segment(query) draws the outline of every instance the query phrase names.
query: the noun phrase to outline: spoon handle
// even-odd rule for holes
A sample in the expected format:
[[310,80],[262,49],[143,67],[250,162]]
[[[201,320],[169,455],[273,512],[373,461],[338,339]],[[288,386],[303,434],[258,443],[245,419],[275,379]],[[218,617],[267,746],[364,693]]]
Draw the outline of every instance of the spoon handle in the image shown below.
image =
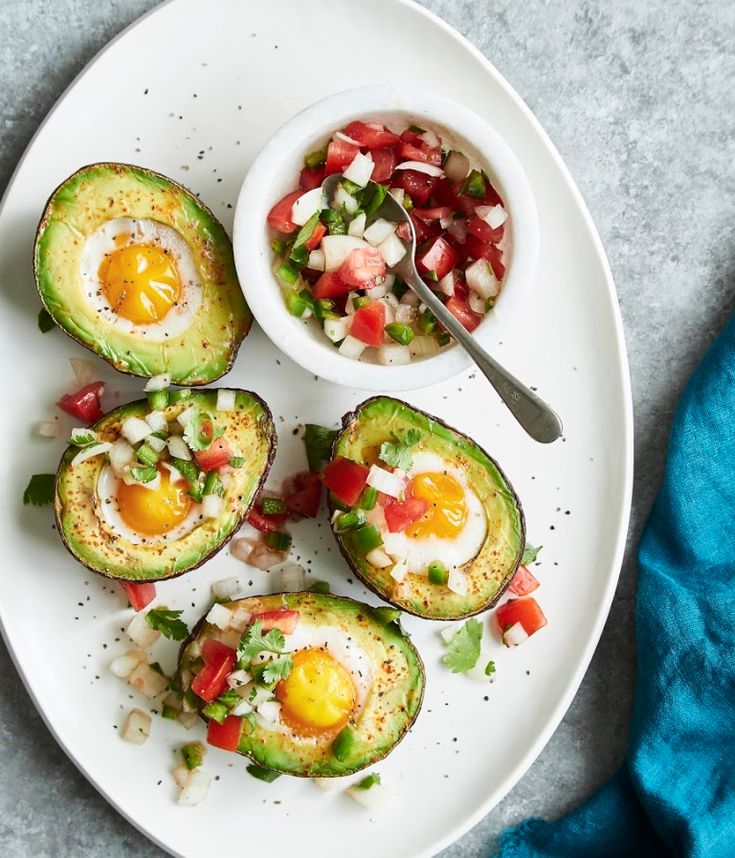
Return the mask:
[[444,327],[467,352],[488,380],[519,423],[532,438],[541,443],[551,443],[562,435],[562,424],[557,414],[539,397],[493,359],[464,327],[446,308],[442,302],[420,278],[413,265],[401,265],[403,278]]

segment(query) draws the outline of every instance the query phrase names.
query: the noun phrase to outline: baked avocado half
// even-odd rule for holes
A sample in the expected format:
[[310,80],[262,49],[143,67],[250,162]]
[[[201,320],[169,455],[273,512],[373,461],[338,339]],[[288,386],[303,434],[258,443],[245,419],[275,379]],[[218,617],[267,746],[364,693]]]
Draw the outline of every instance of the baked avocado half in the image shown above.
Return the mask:
[[183,186],[151,170],[119,163],[99,163],[81,168],[53,191],[40,220],[34,250],[34,271],[40,298],[53,319],[66,333],[123,372],[146,377],[168,373],[176,384],[195,385],[210,383],[224,374],[231,366],[252,319],[236,276],[230,239],[211,211]]
[[334,441],[331,458],[322,475],[328,488],[332,528],[342,554],[358,577],[382,598],[405,611],[429,619],[458,619],[476,614],[494,605],[514,576],[525,546],[525,523],[520,501],[497,463],[471,439],[432,416],[397,399],[380,397],[368,399],[343,418],[343,428]]
[[208,723],[209,743],[246,756],[266,769],[301,777],[330,777],[347,775],[373,764],[391,751],[413,724],[422,703],[425,681],[423,664],[417,651],[387,608],[375,608],[347,598],[309,592],[298,592],[244,598],[215,606],[198,624],[180,650],[178,680],[186,704],[194,706]]
[[225,545],[243,522],[267,474],[275,454],[276,435],[270,411],[258,395],[242,390],[181,390],[170,395],[158,390],[155,410],[146,399],[115,408],[88,429],[73,430],[72,442],[61,458],[56,479],[55,510],[58,531],[70,553],[86,567],[105,576],[131,582],[155,581],[175,577],[202,564]]

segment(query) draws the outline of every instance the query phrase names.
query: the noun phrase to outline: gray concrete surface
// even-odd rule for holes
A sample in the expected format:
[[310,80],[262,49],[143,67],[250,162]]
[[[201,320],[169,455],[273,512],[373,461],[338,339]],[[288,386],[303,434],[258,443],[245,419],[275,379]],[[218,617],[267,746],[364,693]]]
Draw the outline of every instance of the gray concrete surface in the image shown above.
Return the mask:
[[[495,836],[502,828],[531,814],[554,817],[572,807],[612,773],[623,756],[634,677],[634,547],[660,478],[670,417],[684,380],[732,310],[735,291],[735,180],[733,157],[735,102],[735,4],[727,0],[523,0],[424,0],[425,4],[458,28],[486,53],[537,114],[572,171],[601,233],[618,284],[632,368],[636,422],[636,478],[630,546],[612,612],[595,658],[567,716],[542,755],[512,793],[470,833],[443,854],[443,858],[478,858],[489,854]],[[150,856],[163,854],[115,813],[74,768],[47,733],[0,644],[0,853],[6,858],[40,858]],[[16,162],[40,120],[71,79],[108,39],[156,3],[146,0],[0,0],[0,187],[4,187]]]

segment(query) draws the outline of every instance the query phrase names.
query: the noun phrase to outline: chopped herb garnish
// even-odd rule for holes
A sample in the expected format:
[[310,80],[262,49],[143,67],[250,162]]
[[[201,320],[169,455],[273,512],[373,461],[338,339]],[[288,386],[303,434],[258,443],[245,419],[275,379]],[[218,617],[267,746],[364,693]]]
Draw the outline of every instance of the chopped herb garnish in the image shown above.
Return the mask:
[[493,660],[489,660],[485,667],[484,672],[486,676],[491,676],[496,672],[496,668],[495,664]]
[[536,562],[537,557],[543,546],[533,546],[526,543],[521,560],[521,565],[527,565]]
[[403,439],[399,439],[395,434],[391,433],[392,442],[387,441],[382,443],[379,456],[382,461],[393,467],[408,470],[412,464],[411,448],[417,445],[421,439],[422,435],[421,431],[415,428],[411,428],[405,434]]
[[456,673],[462,673],[471,669],[476,665],[480,655],[482,632],[482,624],[475,619],[469,619],[453,636],[446,645],[447,649],[442,658],[442,663]]
[[42,308],[39,312],[38,317],[38,324],[39,330],[43,333],[50,331],[54,327],[54,323],[53,319],[46,309]]
[[150,609],[146,615],[146,622],[153,629],[159,631],[166,637],[173,640],[183,640],[188,636],[189,632],[187,625],[180,618],[183,612],[180,610],[171,610],[163,607]]
[[257,779],[267,783],[271,783],[281,777],[281,773],[271,770],[255,764],[247,765],[246,771],[252,776]]
[[333,441],[337,434],[337,431],[315,424],[305,423],[304,442],[310,471],[318,471],[329,458]]
[[31,478],[23,494],[23,501],[24,505],[31,504],[37,506],[44,506],[52,503],[54,499],[55,489],[55,474],[35,474]]
[[270,630],[263,636],[262,631],[262,622],[258,620],[249,627],[242,635],[238,646],[237,653],[238,661],[249,663],[262,652],[269,652],[282,655],[285,644],[285,638],[282,632],[276,628]]
[[289,677],[292,670],[293,666],[293,661],[290,655],[285,655],[265,662],[262,674],[262,681],[269,686]]
[[201,410],[195,410],[191,416],[184,429],[183,437],[190,448],[195,451],[203,450],[209,447],[214,440],[224,434],[224,430],[215,428],[214,420],[210,414]]

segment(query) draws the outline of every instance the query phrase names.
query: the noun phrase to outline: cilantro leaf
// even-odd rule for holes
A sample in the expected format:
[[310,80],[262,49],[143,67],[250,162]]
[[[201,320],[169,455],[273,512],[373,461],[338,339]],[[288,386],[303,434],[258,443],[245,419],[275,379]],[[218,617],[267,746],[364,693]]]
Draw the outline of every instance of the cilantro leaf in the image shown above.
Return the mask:
[[195,410],[185,427],[183,435],[184,439],[192,451],[199,451],[208,448],[214,440],[224,434],[224,429],[216,429],[214,421],[210,414],[201,410]]
[[422,435],[421,431],[412,427],[405,434],[404,438],[401,440],[394,434],[390,435],[393,439],[392,443],[388,441],[382,443],[380,450],[380,459],[390,466],[406,470],[410,468],[412,464],[411,448],[417,445],[421,439]]
[[527,565],[536,562],[537,557],[543,546],[533,546],[529,544],[526,544],[524,550],[521,560],[521,565]]
[[23,494],[23,501],[24,505],[31,504],[37,506],[43,506],[53,503],[55,492],[55,474],[34,474],[31,478]]
[[42,333],[46,333],[53,329],[54,325],[53,319],[46,309],[42,308],[39,312],[38,317],[38,325],[39,329]]
[[485,676],[492,676],[496,672],[496,668],[495,664],[493,660],[489,660],[484,670]]
[[442,663],[456,673],[463,673],[473,668],[479,659],[481,646],[482,632],[482,625],[477,619],[470,619],[456,632],[446,645],[447,650],[442,659]]
[[266,663],[262,673],[262,680],[268,685],[276,683],[284,679],[288,678],[293,667],[293,661],[290,655],[286,655],[275,659],[270,660]]
[[152,629],[160,631],[165,637],[175,640],[183,640],[188,636],[189,632],[187,625],[179,618],[183,612],[180,610],[170,610],[163,607],[150,609],[146,615],[146,622]]
[[270,630],[263,636],[262,631],[262,622],[258,620],[249,627],[242,635],[237,651],[238,660],[248,663],[262,652],[269,652],[277,654],[281,654],[285,645],[285,638],[282,632],[276,628]]

